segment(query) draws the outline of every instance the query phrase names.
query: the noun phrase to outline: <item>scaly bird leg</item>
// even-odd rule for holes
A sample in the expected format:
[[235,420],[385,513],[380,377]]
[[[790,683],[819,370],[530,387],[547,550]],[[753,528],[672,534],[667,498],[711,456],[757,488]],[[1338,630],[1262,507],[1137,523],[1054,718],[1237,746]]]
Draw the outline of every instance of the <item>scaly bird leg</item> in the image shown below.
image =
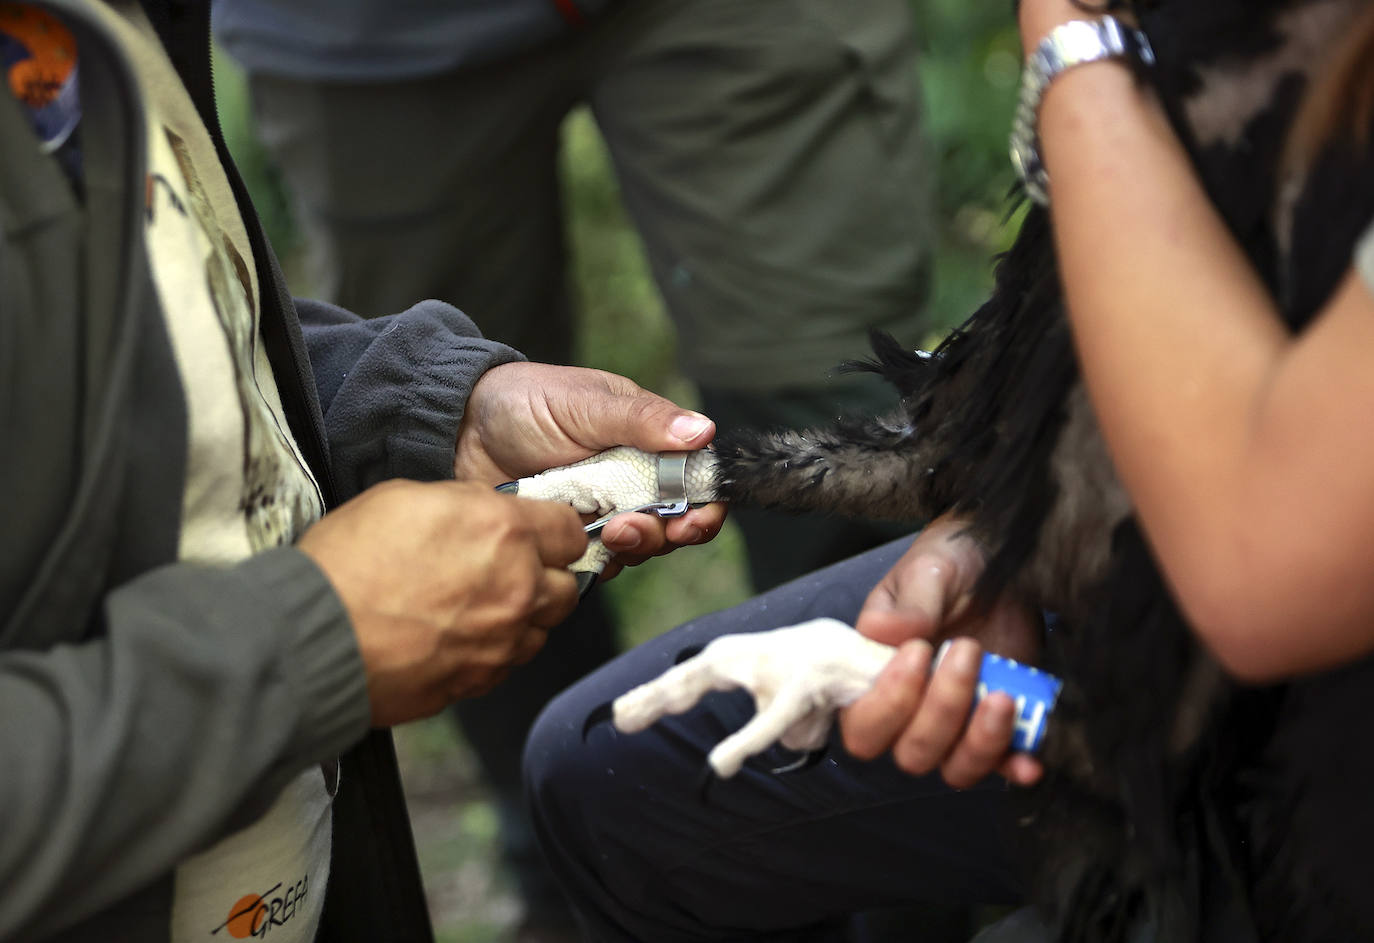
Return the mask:
[[684,513],[689,506],[716,501],[713,482],[714,458],[707,450],[653,454],[626,446],[609,449],[585,460],[501,485],[497,489],[523,497],[567,503],[580,513],[598,515],[598,520],[586,526],[591,537],[586,554],[569,568],[579,575],[584,593],[612,556],[598,538],[602,526],[614,515],[632,511],[654,512],[662,516]]
[[699,654],[614,700],[611,715],[616,729],[626,733],[640,732],[665,715],[686,712],[708,691],[742,688],[753,694],[757,713],[745,726],[718,744],[707,757],[714,772],[723,779],[734,775],[748,758],[777,743],[796,751],[815,751],[825,745],[836,711],[865,693],[897,649],[868,639],[836,619],[820,618],[793,626],[755,633],[722,636],[709,643]]

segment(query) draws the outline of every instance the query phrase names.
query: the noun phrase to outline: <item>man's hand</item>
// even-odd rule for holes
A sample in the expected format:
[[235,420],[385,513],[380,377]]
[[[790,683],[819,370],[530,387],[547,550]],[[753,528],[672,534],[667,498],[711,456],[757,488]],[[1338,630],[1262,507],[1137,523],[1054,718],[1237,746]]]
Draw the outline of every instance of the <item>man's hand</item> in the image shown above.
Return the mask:
[[[509,363],[488,370],[474,387],[459,430],[454,476],[494,485],[581,460],[619,444],[633,446],[647,452],[694,450],[708,445],[715,431],[712,421],[641,388],[628,379],[604,371],[530,363]],[[725,516],[724,505],[714,504],[692,509],[683,516],[667,520],[646,514],[625,514],[605,526],[600,539],[617,555],[602,576],[609,579],[623,565],[632,565],[677,546],[706,542],[719,531]]]
[[566,569],[586,548],[580,517],[569,507],[499,494],[479,483],[390,481],[370,489],[329,514],[303,534],[298,546],[321,567],[350,613],[366,670],[373,725],[386,726],[433,714],[454,700],[480,695],[502,679],[511,666],[525,662],[541,648],[549,629],[564,619],[577,602],[575,579]]
[[[981,658],[985,649],[1031,665],[1038,658],[1038,621],[1036,615],[1012,600],[1000,600],[985,612],[973,606],[972,591],[985,565],[981,551],[960,520],[944,517],[929,525],[869,596],[855,624],[859,632],[879,642],[901,647],[869,691],[841,713],[841,728],[847,750],[861,758],[873,758],[890,749],[899,768],[921,775],[939,767],[946,781],[957,788],[968,787],[995,770],[1022,786],[1034,782],[1043,771],[1038,761],[1026,754],[1006,755],[1013,735],[1014,705],[1010,696],[996,691],[984,698],[970,718]],[[933,675],[930,668],[935,646],[949,638],[956,638]]]

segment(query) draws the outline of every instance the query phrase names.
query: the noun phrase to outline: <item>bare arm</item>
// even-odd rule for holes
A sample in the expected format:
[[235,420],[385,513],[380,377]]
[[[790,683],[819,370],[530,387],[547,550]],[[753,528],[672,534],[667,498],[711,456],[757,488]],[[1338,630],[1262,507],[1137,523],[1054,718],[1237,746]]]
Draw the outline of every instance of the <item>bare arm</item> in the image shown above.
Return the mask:
[[[1079,357],[1109,447],[1171,586],[1200,635],[1231,671],[1256,681],[1323,668],[1374,650],[1374,451],[1368,425],[1374,404],[1374,296],[1352,271],[1305,332],[1293,337],[1280,321],[1274,304],[1209,201],[1155,100],[1118,65],[1104,63],[1075,68],[1054,81],[1040,109],[1040,137],[1050,177],[1056,245]],[[1064,0],[1023,2],[1022,31],[1029,48],[1056,23],[1081,15]]]

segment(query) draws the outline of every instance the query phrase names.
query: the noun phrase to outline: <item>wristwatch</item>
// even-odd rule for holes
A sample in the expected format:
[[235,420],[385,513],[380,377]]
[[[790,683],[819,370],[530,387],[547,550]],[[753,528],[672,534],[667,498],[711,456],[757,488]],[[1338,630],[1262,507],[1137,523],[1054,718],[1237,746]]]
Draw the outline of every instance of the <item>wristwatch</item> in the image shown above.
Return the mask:
[[1028,57],[1023,69],[1019,101],[1014,118],[1010,142],[1011,161],[1029,197],[1042,206],[1049,205],[1048,176],[1039,154],[1037,126],[1039,105],[1046,89],[1055,77],[1074,66],[1109,59],[1124,59],[1140,66],[1154,65],[1154,53],[1144,33],[1125,24],[1112,15],[1104,15],[1092,20],[1073,20],[1056,26]]

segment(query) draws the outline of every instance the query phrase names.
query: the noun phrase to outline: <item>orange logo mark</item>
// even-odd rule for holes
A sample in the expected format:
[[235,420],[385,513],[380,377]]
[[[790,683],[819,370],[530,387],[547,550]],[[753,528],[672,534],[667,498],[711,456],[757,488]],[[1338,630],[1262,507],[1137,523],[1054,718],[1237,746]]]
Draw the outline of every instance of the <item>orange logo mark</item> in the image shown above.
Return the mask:
[[260,895],[250,894],[239,899],[232,907],[225,928],[232,937],[238,939],[247,939],[256,933],[260,920],[267,916],[268,909]]
[[284,893],[272,896],[284,886],[280,882],[262,894],[248,894],[241,897],[231,909],[227,920],[211,932],[212,937],[222,930],[227,930],[229,936],[238,939],[267,936],[273,926],[281,926],[293,918],[304,907],[308,888],[308,875],[304,875],[296,884],[286,886]]

